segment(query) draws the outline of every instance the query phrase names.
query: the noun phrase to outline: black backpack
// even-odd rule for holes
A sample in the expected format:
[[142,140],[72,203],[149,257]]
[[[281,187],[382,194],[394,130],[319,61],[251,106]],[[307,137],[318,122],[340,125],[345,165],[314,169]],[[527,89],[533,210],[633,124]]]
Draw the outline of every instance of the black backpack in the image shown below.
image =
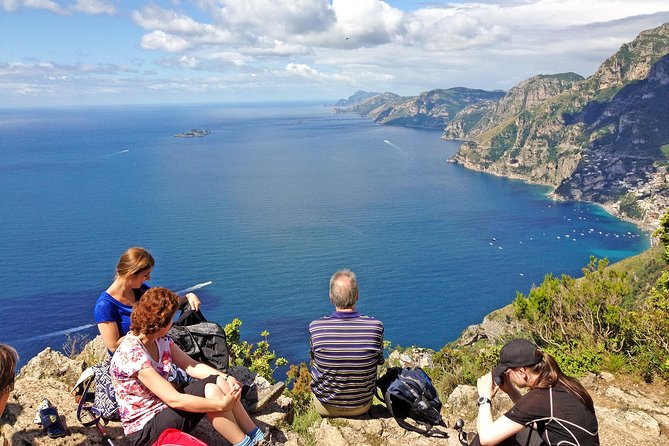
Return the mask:
[[199,362],[205,363],[220,371],[227,371],[229,364],[229,351],[226,336],[223,329],[219,324],[207,321],[201,312],[187,308],[180,315],[168,332],[168,334],[181,349],[192,358]]
[[[433,427],[439,425],[446,427],[446,424],[442,418],[440,412],[442,404],[428,375],[420,367],[410,368],[390,367],[384,375],[377,380],[377,398],[384,401],[390,413],[402,428],[426,435],[435,435],[430,432]],[[405,422],[408,417],[425,426],[425,430]]]

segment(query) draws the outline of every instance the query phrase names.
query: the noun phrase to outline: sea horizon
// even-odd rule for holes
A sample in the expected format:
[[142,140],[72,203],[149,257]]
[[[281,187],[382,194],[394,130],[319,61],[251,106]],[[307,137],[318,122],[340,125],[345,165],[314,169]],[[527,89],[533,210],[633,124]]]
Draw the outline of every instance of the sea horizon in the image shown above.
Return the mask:
[[[243,321],[242,338],[256,343],[262,330],[268,329],[270,347],[293,362],[308,361],[307,322],[331,312],[326,285],[333,271],[347,266],[357,273],[360,284],[360,311],[385,321],[387,339],[395,345],[416,345],[436,349],[457,338],[466,326],[480,322],[483,316],[513,301],[516,290],[525,294],[548,273],[578,275],[591,255],[617,261],[649,248],[649,236],[643,229],[614,217],[599,205],[581,202],[557,202],[545,196],[550,188],[476,172],[448,162],[460,143],[441,140],[441,132],[379,125],[357,115],[334,115],[323,101],[276,101],[271,103],[54,107],[0,109],[0,181],[3,231],[0,276],[7,288],[0,299],[13,317],[0,327],[0,341],[18,347],[22,363],[47,346],[61,349],[67,332],[94,337],[98,330],[90,326],[95,298],[111,283],[117,259],[126,248],[137,245],[149,248],[157,259],[151,283],[178,290],[210,280],[214,283],[199,290],[205,316],[223,325],[236,317]],[[210,136],[174,139],[175,134],[192,129],[208,129]]]

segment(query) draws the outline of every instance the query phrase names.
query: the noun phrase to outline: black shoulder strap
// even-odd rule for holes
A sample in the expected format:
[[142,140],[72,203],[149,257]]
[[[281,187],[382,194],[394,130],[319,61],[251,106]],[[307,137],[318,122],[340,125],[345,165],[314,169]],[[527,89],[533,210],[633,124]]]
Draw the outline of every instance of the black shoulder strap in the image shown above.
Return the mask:
[[201,312],[200,310],[193,310],[189,308],[184,308],[181,313],[173,325],[182,326],[194,325],[201,322],[207,322],[207,320]]
[[[96,414],[90,410],[90,407],[86,407],[88,394],[90,393],[90,387],[95,380],[91,377],[84,386],[83,391],[80,398],[77,409],[77,418],[81,423],[85,427],[90,427],[95,425],[101,420],[101,416]],[[92,421],[84,421],[84,411],[88,412],[92,418]]]
[[384,395],[384,401],[392,417],[395,419],[399,426],[407,430],[419,433],[428,436],[430,435],[431,425],[427,424],[428,428],[424,429],[414,426],[406,422],[403,418],[399,417],[394,413],[391,402],[390,392],[387,391]]

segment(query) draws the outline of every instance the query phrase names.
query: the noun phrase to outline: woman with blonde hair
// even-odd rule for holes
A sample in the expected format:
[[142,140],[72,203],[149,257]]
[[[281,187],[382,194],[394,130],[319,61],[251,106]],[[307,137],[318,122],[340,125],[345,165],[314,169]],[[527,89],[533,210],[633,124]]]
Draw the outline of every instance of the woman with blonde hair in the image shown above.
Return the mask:
[[[598,424],[592,399],[584,387],[575,379],[565,375],[553,357],[537,348],[532,342],[524,339],[514,339],[501,348],[499,363],[492,372],[479,378],[477,384],[479,396],[478,405],[478,436],[472,445],[522,445],[599,446]],[[492,412],[492,400],[499,389],[506,392],[515,405],[502,416],[493,421]],[[520,389],[529,389],[525,394],[521,394]]]
[[[128,332],[130,325],[130,316],[134,307],[141,298],[142,294],[151,287],[146,283],[150,278],[155,262],[150,252],[144,248],[138,247],[131,247],[121,257],[117,265],[114,281],[97,299],[94,312],[95,321],[105,344],[108,350],[112,353],[116,350],[123,336]],[[181,299],[181,305],[187,301],[194,310],[200,309],[200,299],[194,293],[189,293]]]
[[[248,446],[266,444],[265,433],[255,425],[240,402],[241,387],[233,377],[194,360],[184,353],[167,335],[179,303],[179,297],[168,289],[158,287],[147,290],[132,312],[130,330],[122,340],[111,360],[110,372],[119,405],[119,413],[126,436],[133,446],[152,445],[166,428],[174,428],[187,432],[193,429],[206,413],[217,432],[233,445]],[[170,381],[173,363],[195,379],[181,391],[177,390]]]

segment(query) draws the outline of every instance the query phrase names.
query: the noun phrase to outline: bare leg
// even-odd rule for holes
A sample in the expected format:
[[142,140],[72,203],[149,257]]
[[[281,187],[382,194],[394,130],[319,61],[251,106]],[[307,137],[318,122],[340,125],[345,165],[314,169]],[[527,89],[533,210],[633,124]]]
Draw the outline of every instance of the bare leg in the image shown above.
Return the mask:
[[[244,433],[249,434],[256,426],[254,422],[253,422],[243,406],[240,401],[237,401],[232,410],[235,419],[238,425]],[[225,393],[229,392],[229,386],[226,380],[225,380],[219,376],[217,379],[217,384],[222,390]]]
[[[228,441],[234,445],[243,441],[246,435],[239,427],[232,411],[224,411],[220,412],[216,412],[206,413],[215,430]],[[222,399],[225,394],[221,388],[218,385],[210,383],[205,386],[205,397],[208,398]]]

